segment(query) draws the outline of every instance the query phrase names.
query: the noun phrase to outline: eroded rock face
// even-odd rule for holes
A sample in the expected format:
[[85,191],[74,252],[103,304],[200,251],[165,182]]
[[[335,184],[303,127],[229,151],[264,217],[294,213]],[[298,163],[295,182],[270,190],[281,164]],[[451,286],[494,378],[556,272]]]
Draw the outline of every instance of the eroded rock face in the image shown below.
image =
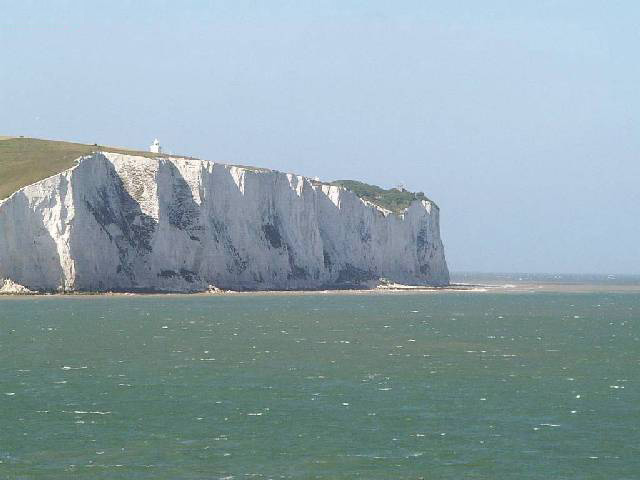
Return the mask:
[[193,159],[154,159],[106,153],[85,157],[73,168],[20,190],[0,204],[0,276],[33,290],[100,291],[206,291],[211,284],[223,289],[294,289],[366,286],[382,277],[398,283],[426,285],[447,285],[449,277],[439,233],[439,209],[429,201],[416,201],[400,216],[364,202],[353,193],[336,186],[314,185],[304,177],[267,170],[231,166]]

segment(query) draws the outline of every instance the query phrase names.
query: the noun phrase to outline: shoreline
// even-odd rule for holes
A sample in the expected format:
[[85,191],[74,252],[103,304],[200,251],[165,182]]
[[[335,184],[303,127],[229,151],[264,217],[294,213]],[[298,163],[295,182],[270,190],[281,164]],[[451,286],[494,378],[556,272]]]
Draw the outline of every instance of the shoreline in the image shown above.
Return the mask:
[[501,294],[518,293],[640,293],[640,284],[621,284],[613,285],[607,284],[532,282],[531,283],[513,284],[454,283],[448,286],[441,287],[400,285],[393,285],[370,288],[299,290],[254,290],[248,291],[223,290],[192,292],[164,292],[160,291],[130,292],[56,292],[0,293],[0,298],[33,298],[52,297],[57,298],[76,297],[165,297],[169,296],[190,297],[269,296],[335,295],[340,296],[383,295],[434,294],[469,293],[497,293]]

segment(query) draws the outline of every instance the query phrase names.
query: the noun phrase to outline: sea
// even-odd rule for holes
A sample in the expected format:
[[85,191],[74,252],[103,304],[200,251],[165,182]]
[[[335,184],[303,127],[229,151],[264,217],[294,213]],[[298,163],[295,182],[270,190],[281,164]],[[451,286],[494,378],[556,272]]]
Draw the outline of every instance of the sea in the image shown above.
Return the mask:
[[[463,283],[503,283],[517,288],[458,291],[370,294],[323,292],[280,294],[0,297],[0,479],[607,479],[640,479],[640,278],[530,276],[461,274],[453,279]],[[552,288],[556,285],[581,285],[581,289]],[[545,289],[516,287],[544,283]]]

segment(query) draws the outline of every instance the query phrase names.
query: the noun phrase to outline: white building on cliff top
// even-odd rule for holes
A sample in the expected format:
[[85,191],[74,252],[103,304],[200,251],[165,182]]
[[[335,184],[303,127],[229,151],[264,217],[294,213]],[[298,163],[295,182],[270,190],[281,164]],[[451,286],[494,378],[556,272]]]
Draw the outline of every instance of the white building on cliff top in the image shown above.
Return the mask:
[[162,153],[162,148],[157,138],[156,138],[153,143],[153,144],[149,146],[149,151],[155,153]]

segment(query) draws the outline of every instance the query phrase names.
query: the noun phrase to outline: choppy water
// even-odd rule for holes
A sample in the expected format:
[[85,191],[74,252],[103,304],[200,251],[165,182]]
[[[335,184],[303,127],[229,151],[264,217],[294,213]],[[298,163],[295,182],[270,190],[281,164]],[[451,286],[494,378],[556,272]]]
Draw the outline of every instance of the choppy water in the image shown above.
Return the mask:
[[250,478],[353,479],[635,479],[640,477],[640,294],[498,294],[451,293],[445,294],[339,296],[322,294],[294,296],[0,298],[0,479],[179,479]]

